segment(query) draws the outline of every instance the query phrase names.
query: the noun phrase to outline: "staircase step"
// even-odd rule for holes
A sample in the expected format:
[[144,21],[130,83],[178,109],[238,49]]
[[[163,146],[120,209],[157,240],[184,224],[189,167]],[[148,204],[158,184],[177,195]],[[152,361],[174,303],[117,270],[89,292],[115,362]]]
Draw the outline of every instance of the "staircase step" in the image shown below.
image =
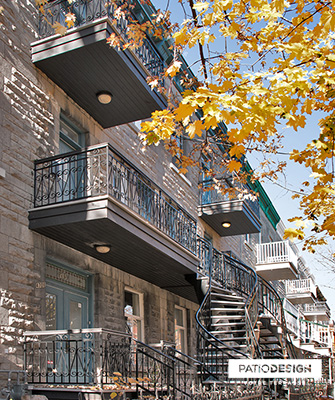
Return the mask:
[[221,308],[215,307],[211,307],[211,312],[215,311],[216,313],[217,311],[224,312],[231,312],[244,313],[244,309],[238,308],[229,308],[219,307]]
[[217,304],[231,306],[235,306],[239,307],[244,308],[245,303],[244,302],[236,301],[227,300],[217,299],[212,299],[211,302]]
[[241,320],[243,316],[239,315],[218,315],[216,316],[212,316],[211,319],[212,321],[227,320],[233,320],[238,319],[236,320]]
[[223,326],[230,326],[245,325],[245,321],[239,321],[241,322],[236,321],[234,322],[218,322],[212,323],[212,327],[218,326],[216,327]]
[[260,345],[267,345],[280,344],[280,342],[277,338],[277,340],[264,341],[260,341]]
[[243,334],[245,333],[245,329],[239,330],[241,329],[237,330],[238,329],[234,330],[233,329],[231,330],[212,330],[211,332],[213,335],[217,335],[224,334],[224,335],[240,333]]
[[213,291],[211,292],[211,296],[220,297],[221,299],[224,298],[228,300],[236,301],[241,300],[239,301],[244,302],[244,298],[238,295],[233,294],[230,292],[223,293],[221,292],[217,292],[215,288],[215,291]]

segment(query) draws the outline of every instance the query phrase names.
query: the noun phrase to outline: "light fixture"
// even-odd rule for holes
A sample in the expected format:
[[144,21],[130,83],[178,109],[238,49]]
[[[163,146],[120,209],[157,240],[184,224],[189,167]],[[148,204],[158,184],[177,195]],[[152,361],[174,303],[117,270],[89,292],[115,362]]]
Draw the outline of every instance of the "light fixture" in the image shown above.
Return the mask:
[[224,221],[226,222],[222,222],[222,227],[227,228],[229,228],[231,225],[232,224],[228,221]]
[[112,97],[113,97],[111,93],[107,91],[101,91],[96,94],[98,101],[102,104],[108,104],[112,101]]
[[99,253],[104,254],[108,253],[111,250],[111,246],[107,244],[102,244],[100,245],[94,245],[95,250]]

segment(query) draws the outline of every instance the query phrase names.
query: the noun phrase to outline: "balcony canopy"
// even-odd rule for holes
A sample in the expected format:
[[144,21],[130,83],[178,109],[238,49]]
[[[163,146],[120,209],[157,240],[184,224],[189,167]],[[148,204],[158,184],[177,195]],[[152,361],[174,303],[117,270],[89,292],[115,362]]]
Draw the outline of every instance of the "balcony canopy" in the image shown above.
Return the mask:
[[[32,50],[32,61],[40,69],[98,122],[105,128],[150,117],[151,113],[157,109],[165,108],[166,104],[165,98],[156,91],[152,91],[146,80],[148,75],[156,76],[162,73],[164,69],[164,63],[154,45],[149,38],[145,39],[141,47],[133,50],[118,50],[108,45],[106,40],[113,33],[119,34],[127,42],[127,19],[119,19],[116,24],[112,23],[114,8],[112,4],[106,5],[105,0],[92,0],[76,2],[53,1],[45,6],[45,15],[40,16],[39,27],[40,40],[31,44]],[[70,12],[76,15],[76,26],[68,31],[65,36],[55,35],[52,26],[56,23],[64,23],[66,12]],[[112,95],[111,103],[107,104],[101,104],[96,95],[101,92],[107,92]]]
[[[199,260],[196,255],[196,221],[178,205],[175,201],[107,144],[79,151],[36,161],[35,168],[34,208],[29,211],[30,229],[113,266],[182,296],[197,301],[193,286],[190,282],[198,271]],[[109,245],[111,250],[103,254],[97,251],[97,245]]]

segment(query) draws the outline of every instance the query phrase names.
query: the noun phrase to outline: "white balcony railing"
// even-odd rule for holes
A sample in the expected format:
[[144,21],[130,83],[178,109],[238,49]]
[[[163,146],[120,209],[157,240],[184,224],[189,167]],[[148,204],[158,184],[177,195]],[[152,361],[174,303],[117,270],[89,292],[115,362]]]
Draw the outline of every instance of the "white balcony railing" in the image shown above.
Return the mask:
[[301,321],[301,326],[302,338],[305,343],[311,343],[313,342],[326,347],[331,347],[331,337],[330,330],[329,326],[319,324],[311,322],[304,320]]
[[316,302],[318,303],[310,304],[304,304],[303,309],[303,310],[305,313],[318,314],[320,313],[329,315],[330,317],[330,309],[326,302]]
[[287,241],[274,242],[258,244],[257,247],[257,264],[272,264],[279,263],[288,262],[292,263],[296,268],[297,266],[298,258],[290,245],[290,243],[287,239]]
[[300,326],[299,315],[300,317],[299,309],[292,304],[291,302],[284,298],[283,302],[284,314],[286,322],[287,328],[297,336],[299,337],[300,335]]
[[311,278],[306,278],[308,279],[290,280],[285,282],[286,294],[286,295],[301,294],[312,294],[316,297],[316,286]]

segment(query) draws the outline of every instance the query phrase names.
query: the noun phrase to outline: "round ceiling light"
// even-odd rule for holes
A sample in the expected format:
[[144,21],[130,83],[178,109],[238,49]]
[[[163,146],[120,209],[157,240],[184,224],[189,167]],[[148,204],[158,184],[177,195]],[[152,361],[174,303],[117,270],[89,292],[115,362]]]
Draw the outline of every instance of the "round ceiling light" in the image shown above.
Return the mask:
[[108,104],[112,101],[112,97],[113,97],[111,93],[106,91],[102,91],[98,93],[97,92],[97,96],[96,94],[98,101],[102,104]]
[[102,244],[104,245],[94,245],[95,250],[99,253],[104,254],[108,253],[111,249],[111,246],[106,244]]
[[225,228],[229,228],[231,225],[232,224],[228,221],[226,221],[222,223],[222,226]]

